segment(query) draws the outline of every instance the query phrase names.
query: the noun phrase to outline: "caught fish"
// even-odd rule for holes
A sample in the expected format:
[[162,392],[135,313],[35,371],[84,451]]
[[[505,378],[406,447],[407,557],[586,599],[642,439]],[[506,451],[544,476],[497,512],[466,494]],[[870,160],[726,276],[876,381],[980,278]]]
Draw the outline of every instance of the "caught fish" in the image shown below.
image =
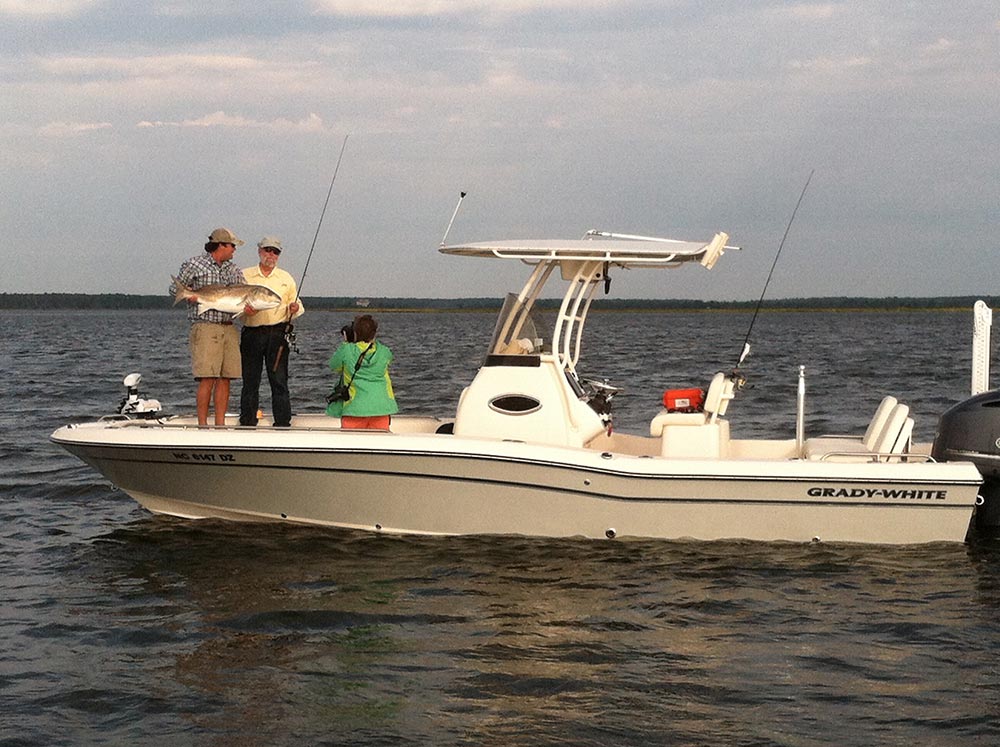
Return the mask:
[[248,305],[256,311],[277,308],[281,302],[280,295],[265,286],[249,284],[219,285],[210,285],[194,290],[182,284],[176,277],[172,277],[176,290],[174,303],[191,298],[197,299],[199,315],[210,309],[236,314],[241,314]]

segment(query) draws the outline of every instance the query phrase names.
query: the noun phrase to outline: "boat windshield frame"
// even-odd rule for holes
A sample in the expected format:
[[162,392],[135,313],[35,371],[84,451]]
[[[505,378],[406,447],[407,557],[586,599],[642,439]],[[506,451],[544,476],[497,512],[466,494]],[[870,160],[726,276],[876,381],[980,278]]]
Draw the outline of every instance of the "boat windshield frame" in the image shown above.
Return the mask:
[[540,314],[540,310],[534,306],[534,299],[530,299],[530,303],[522,298],[521,294],[508,293],[498,315],[489,347],[489,356],[508,355],[539,355],[544,352],[551,352],[551,327]]

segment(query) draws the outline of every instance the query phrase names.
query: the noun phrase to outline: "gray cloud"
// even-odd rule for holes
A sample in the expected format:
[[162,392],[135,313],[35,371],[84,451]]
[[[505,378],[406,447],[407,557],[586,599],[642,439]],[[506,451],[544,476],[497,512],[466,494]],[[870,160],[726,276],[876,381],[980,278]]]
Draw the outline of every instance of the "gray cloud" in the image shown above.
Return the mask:
[[[352,134],[323,250],[310,267],[311,292],[340,295],[497,295],[496,273],[519,271],[437,256],[435,247],[460,188],[471,192],[452,238],[575,235],[589,228],[700,238],[723,228],[744,248],[709,273],[631,275],[615,289],[632,296],[752,298],[758,291],[795,198],[810,168],[818,170],[771,289],[775,295],[935,295],[989,292],[995,244],[989,226],[999,193],[989,153],[998,152],[998,10],[993,2],[958,2],[947,14],[903,2],[755,3],[517,1],[361,3],[336,2],[228,3],[222,8],[174,0],[126,12],[109,3],[48,3],[48,15],[19,16],[19,3],[0,1],[0,187],[10,198],[0,212],[9,237],[27,251],[10,263],[0,290],[159,292],[171,271],[200,245],[205,229],[222,223],[246,234],[278,233],[294,248],[283,259],[293,272],[311,238],[334,158],[344,134]],[[143,236],[143,273],[107,272],[107,262],[128,266],[136,247],[111,236]]]

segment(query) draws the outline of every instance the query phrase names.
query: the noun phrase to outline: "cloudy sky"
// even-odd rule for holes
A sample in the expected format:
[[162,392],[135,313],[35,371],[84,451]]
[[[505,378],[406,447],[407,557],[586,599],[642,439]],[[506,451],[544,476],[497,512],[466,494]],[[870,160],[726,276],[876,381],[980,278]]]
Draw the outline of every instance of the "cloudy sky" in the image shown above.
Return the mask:
[[[837,2],[638,0],[205,0],[0,0],[0,221],[7,252],[0,292],[163,292],[182,260],[199,252],[209,230],[224,224],[251,243],[267,233],[284,238],[283,267],[301,275],[342,141],[348,144],[303,289],[304,295],[496,296],[521,282],[522,268],[501,262],[440,256],[436,250],[461,190],[469,192],[449,239],[576,237],[588,228],[704,240],[724,229],[744,250],[727,254],[713,271],[623,273],[613,289],[620,297],[757,298],[797,197],[811,170],[814,175],[768,291],[771,297],[999,294],[997,221],[1000,211],[1000,5],[996,1],[848,0]],[[236,253],[241,266],[257,259],[249,245]]]

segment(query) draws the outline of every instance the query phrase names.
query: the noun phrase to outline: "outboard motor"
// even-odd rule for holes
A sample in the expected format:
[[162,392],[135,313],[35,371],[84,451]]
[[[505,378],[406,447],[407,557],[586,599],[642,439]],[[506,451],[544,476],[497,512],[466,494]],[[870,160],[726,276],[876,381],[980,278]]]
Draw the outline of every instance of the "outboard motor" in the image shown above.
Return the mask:
[[119,404],[118,414],[128,417],[149,418],[157,418],[162,411],[161,403],[155,399],[141,399],[138,394],[138,389],[142,376],[138,373],[131,373],[124,378],[123,383],[126,388],[126,395]]
[[977,508],[975,522],[978,529],[1000,529],[1000,390],[983,393],[966,400],[949,409],[940,417],[931,455],[937,461],[971,461],[982,474],[984,481],[980,491],[985,503]]

